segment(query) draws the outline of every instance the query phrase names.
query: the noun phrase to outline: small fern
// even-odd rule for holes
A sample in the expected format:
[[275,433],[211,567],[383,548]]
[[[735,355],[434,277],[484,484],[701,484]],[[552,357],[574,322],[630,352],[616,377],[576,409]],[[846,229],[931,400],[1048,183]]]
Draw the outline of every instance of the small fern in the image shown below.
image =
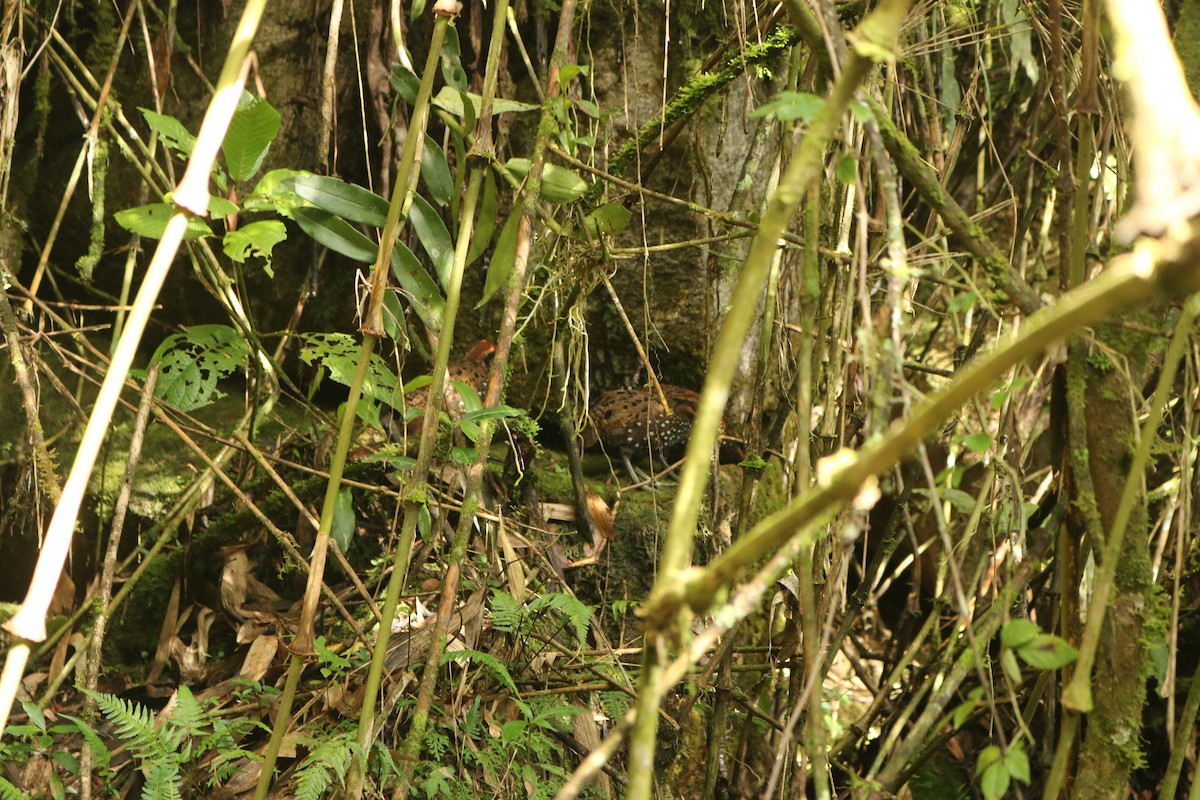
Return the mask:
[[551,592],[536,597],[524,604],[519,603],[509,594],[494,590],[489,608],[489,615],[493,628],[500,632],[517,635],[528,632],[541,615],[547,612],[556,612],[563,615],[574,629],[579,648],[585,648],[593,611],[592,607],[567,594]]
[[2,777],[0,777],[0,800],[24,800],[24,795],[19,789],[10,782]]
[[179,776],[179,759],[176,751],[178,742],[174,727],[165,723],[161,730],[155,727],[154,714],[144,706],[112,695],[85,689],[85,693],[95,700],[100,711],[113,725],[118,736],[138,760]]
[[179,772],[178,764],[155,763],[150,765],[142,791],[142,800],[182,800],[182,795],[180,789],[182,778]]
[[491,670],[512,693],[515,698],[518,694],[518,689],[506,665],[501,661],[490,654],[474,650],[461,650],[452,652],[447,652],[442,655],[440,665],[444,665],[451,661],[461,661],[477,663]]
[[529,615],[535,615],[543,611],[555,611],[563,614],[574,627],[579,648],[586,648],[587,636],[593,612],[592,607],[579,601],[576,597],[563,593],[553,592],[541,595],[533,599],[528,605]]
[[[215,715],[185,686],[181,686],[169,713],[156,724],[153,712],[143,706],[109,694],[84,690],[92,699],[147,775],[142,794],[143,800],[169,800],[180,797],[185,765],[194,764],[207,754],[217,754],[209,765],[207,784],[211,788],[228,779],[237,767],[237,759],[257,757],[238,747],[238,742],[255,727],[261,727],[261,723],[244,717],[229,719]],[[102,767],[109,756],[93,731],[79,720],[73,720],[92,744]]]
[[295,800],[318,800],[329,795],[328,790],[333,784],[335,777],[339,782],[343,781],[355,754],[361,752],[353,733],[349,731],[339,731],[330,736],[322,736],[305,741],[312,749],[309,754],[301,763],[297,770],[294,781],[296,789]]

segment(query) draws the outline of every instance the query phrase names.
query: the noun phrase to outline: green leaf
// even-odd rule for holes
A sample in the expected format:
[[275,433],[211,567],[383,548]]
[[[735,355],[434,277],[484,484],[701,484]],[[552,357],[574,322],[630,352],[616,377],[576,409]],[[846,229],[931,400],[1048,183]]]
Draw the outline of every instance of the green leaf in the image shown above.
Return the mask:
[[195,138],[178,119],[172,116],[160,114],[149,109],[138,107],[151,130],[158,133],[160,141],[167,147],[185,158],[190,156],[195,144]]
[[413,105],[419,92],[420,80],[412,71],[398,63],[393,65],[392,69],[389,75],[389,83],[399,96],[409,105]]
[[494,172],[488,171],[485,177],[482,199],[476,221],[475,229],[468,250],[466,264],[470,265],[482,255],[488,247],[496,225],[498,210],[498,194]]
[[858,162],[856,156],[849,154],[845,154],[839,158],[835,168],[835,176],[842,184],[849,185],[855,183],[858,170]]
[[[588,184],[573,171],[547,162],[543,170],[540,199],[556,204],[566,204],[579,199],[587,192]],[[528,175],[531,164],[530,159],[512,158],[505,165],[506,169],[521,181]]]
[[286,186],[302,198],[322,210],[345,220],[381,228],[385,227],[389,206],[388,200],[362,187],[330,176],[302,175],[285,182]]
[[980,453],[986,453],[992,448],[992,437],[986,433],[981,432],[967,436],[964,440],[964,446],[973,452]]
[[1021,682],[1021,669],[1019,665],[1014,651],[1010,649],[1002,649],[1001,654],[1001,666],[1004,674],[1011,683],[1018,684]]
[[1019,656],[1030,666],[1040,670],[1055,670],[1075,661],[1079,654],[1077,650],[1064,640],[1051,634],[1041,633],[1034,640],[1016,649]]
[[223,218],[238,213],[239,209],[235,203],[224,197],[214,195],[210,195],[207,210],[210,217],[215,218]]
[[1002,762],[993,764],[985,769],[981,777],[980,787],[986,800],[1000,800],[1006,793],[1011,781],[1010,776],[1004,764]]
[[866,103],[856,100],[849,101],[848,107],[853,117],[857,122],[865,124],[875,121],[874,114],[870,106]]
[[525,410],[502,404],[501,405],[474,410],[464,414],[461,420],[463,422],[475,422],[487,419],[500,419],[521,417],[526,414]]
[[603,205],[594,211],[585,218],[585,224],[590,234],[595,237],[602,235],[607,236],[615,236],[623,231],[632,217],[632,212],[620,202],[613,201]]
[[318,208],[303,207],[294,209],[293,217],[304,232],[325,247],[348,258],[363,263],[373,263],[378,252],[378,245],[343,219]]
[[[443,665],[452,661],[457,662],[476,663],[489,669],[512,694],[516,698],[519,693],[511,674],[503,661],[485,652],[465,649],[461,650],[444,652],[438,664]],[[517,700],[518,706],[524,706],[525,704]]]
[[476,308],[482,307],[509,278],[515,261],[517,238],[521,213],[519,208],[514,208],[500,234],[488,268],[483,295]]
[[334,514],[330,531],[330,535],[334,540],[343,553],[347,552],[353,540],[353,536],[356,524],[356,517],[353,505],[352,491],[348,488],[342,488],[338,493],[335,503]]
[[1033,52],[1032,44],[1033,34],[1033,26],[1018,0],[1004,0],[1000,4],[1001,20],[1007,27],[1010,51],[1010,62],[1014,73],[1010,76],[1009,87],[1013,87],[1016,65],[1022,67],[1031,83],[1037,83],[1040,76],[1038,61]]
[[[119,225],[133,233],[149,239],[160,239],[165,231],[168,222],[176,210],[174,206],[166,203],[154,203],[124,210],[116,213],[113,218]],[[203,219],[196,217],[189,217],[184,237],[185,241],[211,236],[212,231]]]
[[581,75],[587,76],[588,72],[587,66],[572,64],[568,64],[561,69],[558,78],[560,87],[564,90],[563,94],[566,95],[566,91],[576,76]]
[[951,718],[952,728],[956,730],[962,726],[976,709],[980,706],[983,694],[983,687],[977,687],[968,694],[967,700],[962,703],[951,712]]
[[271,259],[273,247],[287,238],[286,226],[280,220],[261,220],[252,222],[226,234],[223,240],[223,250],[230,259],[242,264],[252,254],[264,259],[264,269],[270,277],[274,277]]
[[431,196],[439,206],[445,206],[449,201],[453,192],[454,184],[450,169],[445,155],[439,144],[431,138],[426,136],[422,150],[421,175]]
[[[481,96],[470,92],[462,93],[450,86],[443,86],[434,97],[431,102],[436,106],[459,118],[465,118],[465,113],[463,97],[470,103],[473,114],[477,117],[480,109],[482,100]],[[499,114],[513,112],[524,112],[538,110],[540,106],[502,98],[495,98],[493,102],[493,114]]]
[[502,745],[510,745],[516,740],[524,734],[529,723],[522,720],[510,720],[501,727],[500,741]]
[[293,208],[307,206],[307,202],[294,192],[290,180],[300,176],[308,176],[313,174],[303,170],[277,169],[268,172],[259,180],[249,195],[243,199],[243,210],[247,212],[274,212],[291,219]]
[[416,233],[417,237],[433,264],[440,283],[443,288],[448,286],[453,266],[454,248],[450,233],[436,210],[421,195],[414,195],[409,220]]
[[974,509],[976,502],[976,498],[970,494],[962,490],[954,488],[943,488],[939,493],[942,500],[950,502],[957,511],[961,513],[968,514]]
[[440,54],[440,69],[443,80],[447,85],[464,91],[467,86],[466,76],[461,64],[461,48],[456,27],[452,26],[447,28]]
[[232,118],[221,149],[226,167],[234,181],[248,181],[260,168],[280,128],[280,115],[265,99],[243,92],[242,98]]
[[1017,746],[1014,746],[1005,754],[1003,762],[1007,770],[1011,777],[1028,785],[1031,780],[1031,773],[1027,754]]
[[1019,648],[1031,642],[1042,632],[1038,625],[1029,620],[1023,619],[1016,619],[1005,624],[1001,631],[1001,643],[1010,648]]
[[947,309],[952,313],[964,313],[976,305],[979,296],[973,291],[963,291],[955,294],[951,299],[947,305]]
[[191,411],[206,405],[222,396],[217,387],[219,381],[244,368],[249,354],[249,344],[235,329],[226,325],[200,325],[189,328],[185,334],[175,334],[166,338],[152,357],[152,362],[160,366],[160,374],[154,394],[183,411]]
[[824,104],[824,99],[814,94],[806,92],[785,91],[779,93],[774,99],[764,104],[751,112],[750,117],[773,117],[781,121],[792,121],[797,119],[810,122],[815,118]]
[[391,260],[392,272],[399,286],[414,311],[426,326],[436,333],[440,331],[445,307],[445,300],[436,283],[415,255],[402,242],[398,242]]

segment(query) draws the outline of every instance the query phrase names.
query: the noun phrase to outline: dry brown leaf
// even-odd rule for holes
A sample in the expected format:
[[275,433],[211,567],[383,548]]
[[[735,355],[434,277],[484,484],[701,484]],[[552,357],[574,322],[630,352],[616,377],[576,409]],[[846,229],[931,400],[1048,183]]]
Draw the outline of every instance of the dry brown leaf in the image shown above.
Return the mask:
[[239,676],[252,681],[258,681],[264,676],[272,664],[278,652],[279,640],[277,636],[261,635],[251,643],[239,672]]

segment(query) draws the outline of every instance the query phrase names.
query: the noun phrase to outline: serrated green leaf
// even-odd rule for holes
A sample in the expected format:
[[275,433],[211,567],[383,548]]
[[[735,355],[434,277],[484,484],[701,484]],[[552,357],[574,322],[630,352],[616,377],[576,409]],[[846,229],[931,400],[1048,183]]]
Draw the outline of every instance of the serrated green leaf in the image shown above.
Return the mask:
[[268,101],[245,92],[233,116],[221,148],[225,164],[231,177],[236,181],[247,181],[260,169],[272,143],[279,132],[281,119],[279,114]]
[[311,207],[294,208],[293,217],[302,230],[320,244],[341,255],[361,263],[374,263],[378,250],[378,245],[343,219],[319,208]]
[[564,91],[564,95],[567,94],[566,90],[577,76],[582,75],[586,76],[589,70],[586,66],[574,64],[568,64],[561,69],[558,78],[559,85]]
[[[160,239],[163,234],[170,219],[176,211],[175,206],[165,203],[153,203],[121,211],[114,214],[114,220],[126,230],[148,239]],[[211,236],[212,231],[202,218],[192,216],[188,218],[187,227],[184,237],[185,241]]]
[[980,701],[982,696],[982,687],[977,687],[969,693],[967,700],[956,707],[951,713],[951,718],[952,728],[956,730],[961,727],[980,705]]
[[283,184],[302,198],[322,210],[345,220],[381,228],[385,227],[389,205],[387,200],[365,188],[330,176],[305,175],[295,177]]
[[160,114],[152,110],[138,107],[151,130],[157,132],[159,136],[159,141],[185,158],[190,156],[195,144],[195,138],[178,119],[172,116]]
[[848,107],[855,121],[864,124],[874,121],[874,114],[870,106],[866,103],[856,100],[850,100]]
[[987,745],[980,752],[977,758],[975,770],[976,774],[980,774],[992,766],[1001,762],[1003,757],[1003,753],[998,745]]
[[979,296],[973,291],[965,291],[954,294],[946,307],[952,313],[964,313],[976,305]]
[[434,201],[440,206],[445,206],[449,201],[452,195],[454,187],[453,178],[445,155],[439,144],[430,137],[426,137],[422,148],[421,175],[426,187]]
[[482,307],[507,281],[514,266],[518,231],[521,213],[519,209],[514,209],[500,234],[488,268],[483,295],[476,308]]
[[1034,640],[1016,649],[1018,656],[1033,668],[1041,670],[1055,670],[1075,661],[1079,654],[1077,650],[1064,640],[1051,634],[1041,633]]

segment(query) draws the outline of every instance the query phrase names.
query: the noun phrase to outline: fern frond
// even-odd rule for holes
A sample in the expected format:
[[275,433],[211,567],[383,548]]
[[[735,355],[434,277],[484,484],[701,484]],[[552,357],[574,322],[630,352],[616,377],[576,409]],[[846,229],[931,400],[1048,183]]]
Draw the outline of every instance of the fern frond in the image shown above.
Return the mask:
[[185,736],[198,736],[206,732],[210,725],[206,710],[187,686],[181,685],[178,690],[174,706],[169,716],[170,723]]
[[564,615],[574,627],[579,647],[585,649],[590,625],[593,614],[593,608],[570,595],[558,592],[552,592],[540,596],[531,601],[528,606],[530,615],[542,610],[555,611]]
[[[90,725],[81,719],[61,712],[59,716],[73,722],[91,749],[94,763],[99,770],[107,769],[111,761],[111,754],[104,742]],[[0,800],[5,800],[1,794]]]
[[174,748],[160,730],[155,727],[153,713],[147,708],[139,704],[125,700],[110,694],[84,689],[85,693],[95,700],[100,711],[113,725],[118,736],[138,758],[148,760],[154,763],[164,760],[174,761]]
[[177,765],[173,761],[168,763],[157,763],[150,765],[141,796],[142,800],[182,800],[180,785],[182,781]]
[[502,661],[487,653],[474,650],[462,650],[443,653],[440,662],[440,666],[452,661],[475,662],[491,670],[512,693],[515,697],[518,693],[517,687],[507,667]]

